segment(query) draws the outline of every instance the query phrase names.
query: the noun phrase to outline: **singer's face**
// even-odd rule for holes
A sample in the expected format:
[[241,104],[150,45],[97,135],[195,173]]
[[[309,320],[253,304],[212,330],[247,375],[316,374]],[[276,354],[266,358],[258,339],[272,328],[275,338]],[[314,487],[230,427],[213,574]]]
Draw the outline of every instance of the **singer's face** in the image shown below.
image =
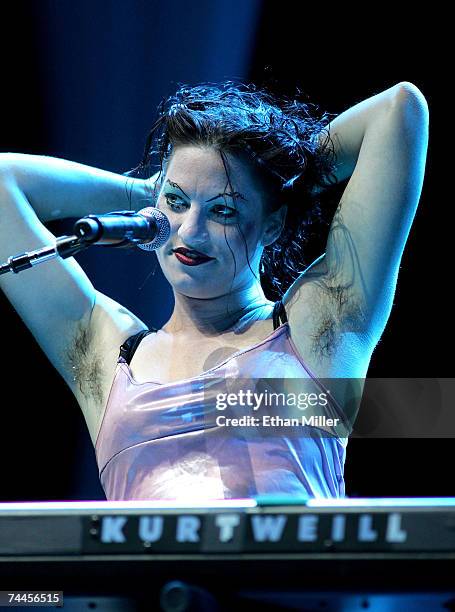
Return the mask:
[[[171,233],[168,242],[156,252],[164,275],[176,291],[190,297],[207,299],[221,296],[233,290],[247,288],[255,279],[247,263],[259,278],[258,268],[263,249],[264,230],[266,226],[261,193],[247,165],[237,157],[227,154],[230,185],[220,153],[214,149],[191,146],[180,146],[174,150],[166,169],[156,206],[165,213],[171,223]],[[190,266],[192,260],[180,257],[173,251],[180,247],[194,250],[213,258]]]

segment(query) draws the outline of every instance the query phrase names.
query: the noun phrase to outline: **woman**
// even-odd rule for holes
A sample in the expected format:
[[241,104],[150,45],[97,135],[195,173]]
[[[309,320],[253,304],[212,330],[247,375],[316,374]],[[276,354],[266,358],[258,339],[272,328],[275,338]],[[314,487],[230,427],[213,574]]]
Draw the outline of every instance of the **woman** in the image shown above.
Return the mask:
[[[335,497],[344,495],[343,469],[346,441],[341,432],[320,426],[295,430],[222,427],[216,420],[209,381],[218,380],[211,392],[229,391],[234,380],[281,379],[280,390],[289,391],[290,379],[312,382],[324,392],[317,378],[362,378],[390,314],[400,261],[421,192],[427,144],[428,112],[424,97],[415,86],[405,81],[351,108],[327,124],[327,116],[317,121],[302,102],[276,99],[254,87],[227,83],[182,88],[162,105],[139,168],[145,178],[128,178],[131,209],[154,204],[168,216],[172,228],[169,240],[157,253],[162,270],[173,288],[176,306],[162,330],[151,330],[131,312],[94,289],[75,260],[60,260],[21,274],[19,278],[1,277],[2,288],[78,399],[95,447],[101,480],[108,499],[169,499],[246,497],[266,493]],[[125,209],[125,178],[62,160],[20,155],[1,156],[3,219],[1,257],[50,243],[52,236],[40,222],[56,218]],[[331,222],[325,253],[305,269],[301,259],[317,208],[318,195],[326,185],[351,177]],[[30,298],[44,286],[54,288],[40,313],[30,306]],[[331,416],[343,417],[343,408],[335,399],[329,402]],[[151,160],[158,152],[161,171],[150,180]],[[266,298],[260,276],[269,294],[281,298],[274,302]]]

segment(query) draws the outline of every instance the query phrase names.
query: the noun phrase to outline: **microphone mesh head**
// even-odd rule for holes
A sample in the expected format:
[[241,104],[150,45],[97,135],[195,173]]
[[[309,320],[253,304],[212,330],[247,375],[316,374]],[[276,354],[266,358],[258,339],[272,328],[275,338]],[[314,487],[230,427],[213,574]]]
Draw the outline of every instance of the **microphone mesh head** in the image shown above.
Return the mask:
[[170,224],[168,219],[165,214],[155,207],[147,207],[138,211],[137,215],[140,214],[147,218],[153,218],[153,219],[157,225],[158,230],[154,239],[146,243],[137,243],[137,246],[141,249],[148,251],[156,250],[165,244],[169,238],[170,234]]

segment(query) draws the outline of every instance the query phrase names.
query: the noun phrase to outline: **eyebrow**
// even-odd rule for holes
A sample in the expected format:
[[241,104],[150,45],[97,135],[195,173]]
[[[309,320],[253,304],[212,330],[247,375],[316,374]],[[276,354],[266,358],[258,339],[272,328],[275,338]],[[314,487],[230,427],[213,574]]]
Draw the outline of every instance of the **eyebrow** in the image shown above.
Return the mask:
[[[220,197],[230,197],[234,199],[239,198],[245,201],[247,201],[246,197],[242,194],[238,192],[229,192],[225,191],[225,192],[219,194],[205,201],[208,203]],[[169,179],[167,179],[166,183],[169,183],[170,186],[179,190],[189,199],[189,197],[179,185]]]

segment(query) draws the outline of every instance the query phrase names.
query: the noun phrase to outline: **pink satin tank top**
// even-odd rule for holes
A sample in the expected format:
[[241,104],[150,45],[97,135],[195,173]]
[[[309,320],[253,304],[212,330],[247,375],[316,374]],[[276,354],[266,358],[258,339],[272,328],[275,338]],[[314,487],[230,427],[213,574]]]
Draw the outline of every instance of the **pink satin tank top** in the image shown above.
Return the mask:
[[[215,391],[226,388],[226,382],[242,381],[250,384],[259,380],[274,379],[275,386],[290,379],[306,379],[324,389],[300,358],[292,339],[283,304],[279,300],[274,309],[274,331],[261,342],[237,352],[222,363],[193,378],[164,384],[152,379],[141,384],[135,380],[128,364],[140,341],[150,330],[132,336],[122,347],[101,426],[96,441],[95,450],[100,478],[107,500],[199,500],[245,498],[268,494],[278,494],[328,498],[346,496],[343,475],[347,437],[323,434],[316,428],[300,428],[275,430],[269,427],[266,434],[251,435],[252,429],[217,426],[216,419],[221,413],[214,407]],[[335,413],[342,414],[342,409],[333,401]],[[278,325],[279,318],[285,322]]]

